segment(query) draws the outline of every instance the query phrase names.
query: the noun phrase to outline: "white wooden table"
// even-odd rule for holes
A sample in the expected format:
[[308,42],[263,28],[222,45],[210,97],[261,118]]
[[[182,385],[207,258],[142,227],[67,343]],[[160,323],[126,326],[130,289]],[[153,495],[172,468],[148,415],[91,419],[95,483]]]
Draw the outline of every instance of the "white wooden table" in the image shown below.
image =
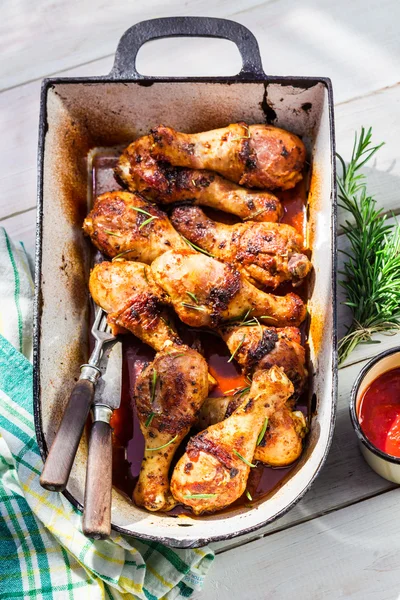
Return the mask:
[[[107,73],[111,68],[117,41],[129,25],[147,18],[176,15],[201,15],[226,17],[239,21],[251,29],[258,39],[266,73],[277,75],[323,75],[332,78],[336,105],[337,148],[345,158],[349,158],[355,129],[372,124],[376,142],[387,142],[368,169],[369,187],[387,211],[400,212],[400,150],[398,139],[400,108],[400,0],[223,0],[186,2],[151,0],[122,1],[67,0],[4,0],[1,4],[0,45],[0,126],[0,222],[14,239],[23,241],[28,252],[34,254],[37,138],[40,80],[49,75],[91,75]],[[400,335],[382,338],[382,345],[363,346],[353,354],[346,367],[340,371],[337,426],[331,451],[322,472],[304,499],[288,515],[255,534],[215,545],[218,556],[200,598],[225,600],[270,598],[279,599],[351,599],[397,600],[400,596],[400,522],[399,515],[400,491],[373,473],[361,459],[348,416],[349,390],[359,370],[372,354],[400,343]],[[173,39],[152,43],[143,49],[139,58],[139,70],[147,74],[183,75],[232,74],[239,70],[240,61],[235,49],[223,41]],[[340,309],[339,318],[342,332],[347,314]]]

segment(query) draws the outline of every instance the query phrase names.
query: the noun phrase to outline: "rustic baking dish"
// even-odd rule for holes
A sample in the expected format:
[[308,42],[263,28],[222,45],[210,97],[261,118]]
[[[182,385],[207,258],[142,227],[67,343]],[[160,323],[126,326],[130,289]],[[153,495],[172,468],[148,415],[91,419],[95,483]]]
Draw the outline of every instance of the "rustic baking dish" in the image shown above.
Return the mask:
[[[87,287],[91,250],[80,229],[91,198],[91,177],[89,159],[95,148],[127,144],[160,122],[185,132],[196,132],[225,126],[238,121],[275,124],[301,136],[306,146],[311,169],[307,214],[307,235],[315,271],[310,286],[309,312],[311,316],[309,334],[310,397],[312,413],[311,427],[304,452],[285,483],[251,509],[244,506],[222,513],[198,518],[169,516],[140,510],[117,490],[113,490],[112,524],[115,529],[126,534],[159,541],[177,547],[196,547],[213,541],[231,538],[257,529],[284,514],[303,496],[320,470],[329,449],[334,427],[337,371],[336,354],[336,210],[332,82],[328,78],[306,77],[270,77],[263,72],[258,46],[254,37],[243,25],[227,20],[198,17],[153,19],[133,26],[123,36],[117,49],[114,67],[109,76],[86,78],[49,78],[42,85],[39,148],[38,220],[37,225],[34,406],[37,440],[44,459],[54,437],[80,365],[88,360],[89,302]],[[141,76],[135,69],[135,59],[141,45],[152,39],[174,36],[196,36],[225,38],[237,44],[244,65],[238,76],[169,78]],[[82,439],[65,495],[77,508],[83,506],[87,448],[86,439]]]

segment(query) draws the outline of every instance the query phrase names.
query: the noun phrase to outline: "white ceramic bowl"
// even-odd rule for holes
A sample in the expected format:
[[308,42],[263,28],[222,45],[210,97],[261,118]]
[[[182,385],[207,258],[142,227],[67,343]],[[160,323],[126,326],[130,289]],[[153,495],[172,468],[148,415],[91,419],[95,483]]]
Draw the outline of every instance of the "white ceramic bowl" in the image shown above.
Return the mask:
[[360,403],[365,392],[372,382],[385,372],[400,367],[400,347],[396,347],[380,354],[374,358],[362,369],[353,386],[351,395],[350,406],[350,414],[351,420],[359,441],[362,453],[366,461],[375,472],[382,477],[394,483],[400,484],[400,458],[395,457],[386,453],[374,446],[361,429],[358,416]]

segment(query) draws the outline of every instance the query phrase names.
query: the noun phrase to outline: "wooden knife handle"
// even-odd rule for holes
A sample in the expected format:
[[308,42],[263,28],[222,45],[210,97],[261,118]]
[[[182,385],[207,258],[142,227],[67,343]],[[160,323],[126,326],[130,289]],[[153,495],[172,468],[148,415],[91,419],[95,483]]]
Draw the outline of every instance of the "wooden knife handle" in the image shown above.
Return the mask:
[[59,428],[50,450],[44,466],[40,480],[42,487],[51,491],[63,491],[66,487],[82,433],[94,396],[94,383],[86,379],[81,379],[75,384],[66,408]]
[[111,531],[112,474],[112,429],[108,423],[104,421],[98,420],[93,423],[90,436],[86,478],[85,498],[83,516],[83,533],[87,536],[96,539],[103,539],[109,536]]

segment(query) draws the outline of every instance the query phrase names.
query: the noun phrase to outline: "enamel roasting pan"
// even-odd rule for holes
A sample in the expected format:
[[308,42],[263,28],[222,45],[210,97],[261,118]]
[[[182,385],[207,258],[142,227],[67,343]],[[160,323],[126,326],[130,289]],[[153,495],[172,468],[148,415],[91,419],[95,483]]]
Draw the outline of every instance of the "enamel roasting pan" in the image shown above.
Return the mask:
[[[37,225],[34,384],[34,408],[37,439],[43,459],[52,442],[80,365],[88,360],[89,302],[87,286],[90,264],[90,243],[83,238],[81,226],[88,209],[91,181],[89,155],[94,148],[127,144],[159,123],[187,132],[205,131],[241,121],[251,124],[267,122],[287,129],[301,136],[306,146],[311,167],[307,233],[314,269],[310,301],[310,395],[313,412],[311,430],[302,456],[285,483],[251,509],[244,507],[200,518],[174,517],[145,511],[136,507],[124,496],[113,489],[112,528],[125,534],[158,541],[176,547],[197,547],[212,541],[228,539],[256,530],[286,513],[307,491],[321,468],[330,446],[334,427],[337,371],[336,352],[336,210],[332,82],[328,78],[268,76],[264,73],[256,39],[244,26],[229,20],[200,17],[160,18],[139,23],[126,31],[118,46],[113,69],[108,76],[85,78],[52,78],[44,80],[42,87],[39,144],[38,221]],[[147,77],[136,72],[135,61],[139,48],[149,40],[175,36],[224,38],[236,43],[244,63],[238,76],[220,77]],[[65,495],[77,508],[82,508],[86,467],[87,441],[82,439]]]

